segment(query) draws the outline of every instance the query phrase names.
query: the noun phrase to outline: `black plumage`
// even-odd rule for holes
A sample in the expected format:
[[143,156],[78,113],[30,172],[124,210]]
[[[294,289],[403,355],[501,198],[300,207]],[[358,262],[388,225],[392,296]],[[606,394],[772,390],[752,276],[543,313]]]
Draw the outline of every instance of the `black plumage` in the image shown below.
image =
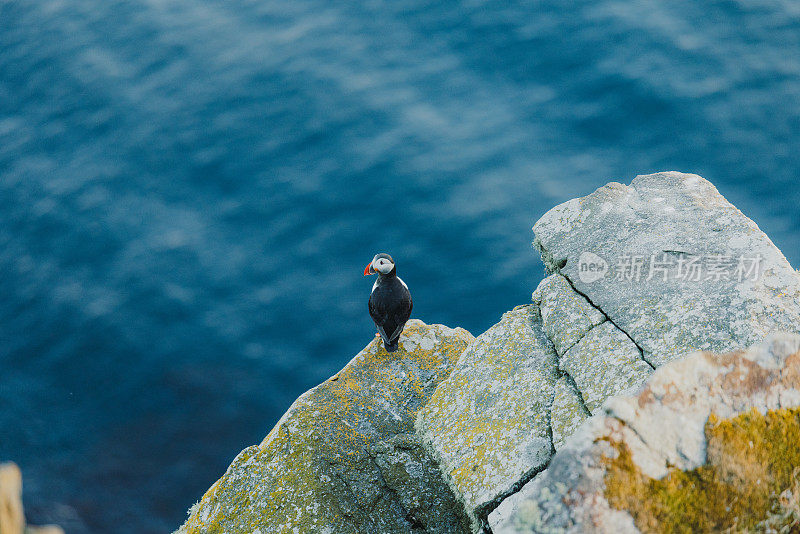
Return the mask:
[[[389,353],[397,350],[400,335],[411,314],[413,305],[411,296],[407,286],[396,274],[396,267],[391,257],[387,254],[378,254],[365,270],[365,274],[378,274],[378,278],[373,287],[368,304],[370,314],[384,343],[386,349]],[[389,264],[385,261],[391,262],[391,271],[384,273],[378,269],[388,268]]]

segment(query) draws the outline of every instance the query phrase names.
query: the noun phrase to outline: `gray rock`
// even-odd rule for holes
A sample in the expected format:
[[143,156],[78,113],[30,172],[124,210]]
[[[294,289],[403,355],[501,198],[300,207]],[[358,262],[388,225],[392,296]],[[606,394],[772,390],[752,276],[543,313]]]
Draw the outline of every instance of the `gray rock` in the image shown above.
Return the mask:
[[534,303],[506,313],[499,323],[480,336],[465,350],[452,374],[439,385],[435,393],[419,414],[416,429],[422,442],[439,463],[447,481],[472,518],[476,531],[486,521],[488,512],[498,517],[504,508],[491,512],[495,507],[546,466],[554,449],[607,397],[634,388],[643,382],[652,371],[633,342],[583,297],[574,291],[563,276],[554,274],[543,281],[533,295]]
[[386,486],[397,497],[402,508],[405,512],[405,518],[414,532],[460,532],[466,529],[467,518],[461,512],[461,503],[456,502],[440,473],[436,464],[412,434],[400,434],[373,446],[374,457]]
[[800,325],[800,278],[781,253],[755,224],[721,196],[713,185],[697,175],[668,172],[636,177],[629,187],[613,182],[585,197],[571,200],[552,209],[534,225],[535,241],[548,268],[565,276],[574,288],[596,306],[643,349],[645,359],[658,366],[693,349],[724,351],[747,346],[761,340],[768,332],[796,330]]
[[[642,474],[659,477],[671,469],[690,469],[703,463],[706,446],[702,428],[711,411],[726,417],[749,408],[800,404],[800,395],[791,381],[798,372],[776,367],[791,361],[795,338],[776,338],[770,347],[731,357],[741,371],[708,354],[670,363],[698,348],[722,352],[748,346],[772,332],[800,328],[800,277],[758,227],[724,199],[711,184],[698,176],[671,172],[637,177],[630,186],[612,183],[583,198],[571,200],[551,210],[534,225],[535,243],[550,273],[533,294],[533,304],[516,308],[475,340],[465,332],[411,321],[401,341],[401,351],[390,356],[373,342],[337,376],[300,397],[260,446],[247,448],[192,510],[181,533],[259,533],[291,531],[333,533],[476,532],[489,525],[495,534],[517,532],[636,532],[634,515],[609,505],[603,494],[607,460],[621,443],[629,447]],[[631,400],[613,396],[638,394]]]
[[[629,510],[617,509],[610,505],[605,492],[610,476],[609,459],[617,458],[623,445],[630,454],[637,471],[656,481],[677,470],[690,470],[705,464],[708,460],[706,425],[711,415],[722,421],[750,412],[756,418],[770,410],[784,410],[800,406],[800,336],[793,334],[777,334],[747,351],[721,355],[699,352],[661,367],[651,376],[643,390],[636,397],[617,397],[607,400],[602,413],[593,417],[556,453],[547,470],[523,488],[496,518],[492,525],[495,534],[559,532],[611,533],[639,531]],[[770,447],[770,443],[756,443],[756,453],[748,460],[729,456],[715,449],[715,459],[725,471],[741,473],[733,478],[726,478],[733,487],[744,483],[741,472],[751,467],[761,474],[764,468],[758,447]],[[658,494],[637,493],[631,502],[640,507]],[[795,415],[786,418],[794,432],[800,431],[800,425]],[[649,529],[660,529],[650,518]],[[736,453],[743,448],[735,445],[731,450]],[[748,447],[754,448],[754,436]]]
[[633,342],[610,322],[607,321],[594,328],[560,358],[559,366],[573,378],[588,410],[593,414],[606,398],[640,386],[653,370],[642,358],[641,353]]
[[[722,351],[748,346],[775,330],[796,330],[800,323],[800,278],[765,234],[720,195],[710,183],[696,175],[661,173],[637,177],[630,186],[612,183],[583,198],[570,201],[549,211],[534,227],[535,243],[552,275],[542,281],[532,298],[540,307],[544,329],[557,351],[559,371],[564,374],[556,388],[550,416],[555,448],[560,450],[583,419],[584,408],[595,412],[611,396],[639,390],[654,368],[698,348]],[[515,512],[527,492],[552,491],[529,482],[522,491],[505,500],[488,518],[495,533],[508,528],[504,518],[513,512],[518,519],[530,511]],[[629,531],[633,524],[627,515],[609,509],[602,516],[610,531]],[[556,456],[544,473],[564,483],[566,456]],[[536,532],[565,526],[550,521],[547,510],[537,509]],[[585,469],[578,494],[602,482]],[[677,420],[671,430],[656,424],[656,432],[682,432],[682,423]]]
[[579,341],[593,328],[606,320],[605,316],[582,296],[576,293],[565,278],[559,274],[553,274],[542,281],[533,294],[533,302],[539,306],[544,330],[553,343],[558,354],[562,355],[575,345]]
[[265,534],[282,532],[349,533],[467,533],[471,527],[460,503],[456,501],[432,459],[412,436],[415,417],[441,380],[447,377],[464,348],[474,339],[467,331],[412,320],[407,323],[398,352],[388,353],[376,338],[335,376],[300,397],[259,446],[251,446],[240,453],[225,473],[192,509],[179,533]]
[[558,380],[554,389],[554,396],[551,411],[551,424],[554,449],[559,450],[567,438],[591,415],[572,379],[565,375]]
[[514,526],[516,522],[520,504],[525,503],[530,497],[527,490],[533,485],[529,483],[519,491],[509,496],[505,499],[489,514],[487,522],[492,534],[501,534],[505,532],[513,532]]
[[[559,355],[558,364],[559,370],[568,375],[577,389],[577,395],[588,410],[593,411],[608,397],[639,386],[652,371],[652,366],[644,361],[642,352],[624,332],[620,330],[583,296],[576,292],[565,277],[556,273],[544,279],[533,294],[533,302],[539,305],[543,327]],[[554,433],[567,431],[566,421],[557,416],[553,418]],[[566,402],[566,398],[559,397],[559,403]],[[555,408],[560,410],[563,404],[558,404]],[[563,426],[558,431],[555,426]]]
[[545,335],[535,306],[523,306],[505,314],[500,322],[478,337],[463,353],[456,368],[437,390],[419,414],[416,427],[422,441],[438,461],[447,480],[477,524],[495,503],[533,473],[545,466],[552,452],[549,423],[549,412],[555,383],[557,379],[556,356],[551,344]]

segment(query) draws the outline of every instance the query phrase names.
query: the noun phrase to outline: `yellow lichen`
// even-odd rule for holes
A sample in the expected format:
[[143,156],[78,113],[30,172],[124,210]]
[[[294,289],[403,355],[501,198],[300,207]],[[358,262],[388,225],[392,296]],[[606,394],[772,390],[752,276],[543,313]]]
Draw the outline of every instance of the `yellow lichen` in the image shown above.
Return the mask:
[[341,486],[346,482],[335,480],[336,476],[370,474],[375,467],[369,458],[371,446],[394,435],[412,431],[414,416],[438,382],[447,377],[462,351],[474,339],[467,331],[426,325],[419,321],[410,321],[404,333],[399,352],[388,353],[376,338],[333,379],[302,395],[260,445],[247,448],[236,458],[223,477],[207,491],[182,528],[181,534],[240,534],[254,532],[258,527],[263,534],[290,532],[319,532],[323,526],[333,528],[333,532],[350,532],[354,514],[385,514],[380,500],[373,511]]
[[711,414],[705,427],[707,446],[707,463],[697,468],[685,471],[673,468],[662,479],[653,479],[642,473],[634,461],[627,444],[608,440],[617,453],[615,457],[604,457],[607,472],[605,496],[612,507],[629,512],[641,532],[740,532],[765,531],[767,524],[777,532],[799,532],[795,523],[797,519],[790,506],[797,487],[797,468],[800,464],[800,409],[779,409],[762,414],[754,410],[730,419],[720,419]]
[[[419,417],[418,427],[437,453],[448,480],[470,507],[482,505],[487,494],[504,490],[529,467],[517,459],[531,454],[531,442],[538,437],[540,446],[546,445],[546,391],[555,380],[555,360],[546,352],[531,326],[532,310],[529,304],[504,314],[502,320],[479,337],[461,357],[458,368],[437,389]],[[531,392],[537,390],[543,391],[540,396]]]

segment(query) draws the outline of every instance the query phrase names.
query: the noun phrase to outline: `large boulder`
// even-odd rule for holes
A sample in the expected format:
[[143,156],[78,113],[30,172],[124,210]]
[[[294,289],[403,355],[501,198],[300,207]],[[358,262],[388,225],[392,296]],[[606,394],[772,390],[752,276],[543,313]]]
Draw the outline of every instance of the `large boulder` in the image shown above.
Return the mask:
[[179,533],[260,534],[291,532],[340,534],[349,533],[456,533],[469,531],[469,522],[432,460],[413,435],[413,423],[420,408],[425,405],[439,383],[449,375],[463,349],[474,339],[467,331],[412,320],[407,324],[397,352],[387,353],[377,337],[335,376],[300,396],[260,445],[242,450],[225,473],[192,509]]
[[777,248],[757,226],[723,198],[709,182],[695,175],[670,172],[636,177],[629,187],[612,182],[583,198],[572,200],[549,211],[534,226],[535,242],[550,273],[535,290],[531,307],[509,313],[467,349],[453,374],[442,383],[416,422],[423,444],[439,462],[446,479],[477,525],[496,528],[513,509],[516,491],[548,466],[551,456],[590,414],[599,412],[606,398],[637,391],[657,367],[696,349],[723,351],[745,347],[764,338],[767,332],[800,329],[800,278]]
[[708,181],[696,175],[671,172],[636,177],[629,186],[612,182],[583,198],[573,199],[552,209],[534,225],[535,242],[549,270],[562,274],[576,291],[583,295],[638,346],[644,359],[656,367],[693,349],[725,351],[748,346],[763,339],[769,332],[794,330],[800,325],[800,279],[780,251],[758,227],[731,204]]
[[589,420],[553,458],[548,468],[510,501],[515,505],[493,527],[494,534],[583,532],[589,533],[777,531],[800,523],[800,340],[797,334],[777,334],[748,350],[720,355],[701,351],[657,369],[637,396],[609,398],[601,412]]

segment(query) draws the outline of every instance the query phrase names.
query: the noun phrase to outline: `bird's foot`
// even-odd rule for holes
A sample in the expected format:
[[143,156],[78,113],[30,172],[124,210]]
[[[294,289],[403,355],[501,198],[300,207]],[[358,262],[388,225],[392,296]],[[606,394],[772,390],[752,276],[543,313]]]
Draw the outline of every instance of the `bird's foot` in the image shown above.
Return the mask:
[[380,333],[375,333],[375,337],[378,338],[376,337],[380,337]]

